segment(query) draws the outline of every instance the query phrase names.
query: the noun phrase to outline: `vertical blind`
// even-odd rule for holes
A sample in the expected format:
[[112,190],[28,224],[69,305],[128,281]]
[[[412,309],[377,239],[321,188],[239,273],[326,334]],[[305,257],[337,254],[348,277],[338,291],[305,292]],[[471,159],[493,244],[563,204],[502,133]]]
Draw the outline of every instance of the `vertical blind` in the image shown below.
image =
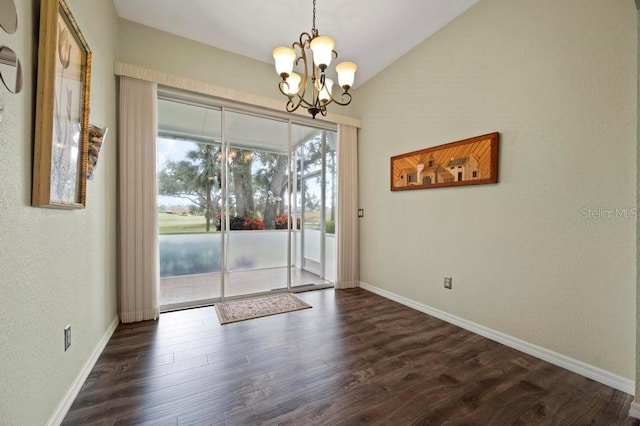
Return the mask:
[[156,198],[157,194],[156,166],[157,106],[157,84],[125,77],[120,77],[119,119],[119,159],[120,277],[120,319],[124,323],[155,319],[159,317],[159,278]]

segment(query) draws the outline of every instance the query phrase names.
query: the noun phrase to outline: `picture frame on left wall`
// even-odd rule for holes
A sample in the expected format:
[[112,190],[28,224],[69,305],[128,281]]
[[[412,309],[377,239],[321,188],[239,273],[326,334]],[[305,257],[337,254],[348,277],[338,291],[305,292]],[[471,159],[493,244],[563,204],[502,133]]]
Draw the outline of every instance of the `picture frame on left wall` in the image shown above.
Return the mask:
[[91,67],[92,54],[65,0],[42,0],[40,15],[40,37],[39,41],[33,176],[32,205],[38,207],[69,209],[80,209],[86,207],[86,185]]

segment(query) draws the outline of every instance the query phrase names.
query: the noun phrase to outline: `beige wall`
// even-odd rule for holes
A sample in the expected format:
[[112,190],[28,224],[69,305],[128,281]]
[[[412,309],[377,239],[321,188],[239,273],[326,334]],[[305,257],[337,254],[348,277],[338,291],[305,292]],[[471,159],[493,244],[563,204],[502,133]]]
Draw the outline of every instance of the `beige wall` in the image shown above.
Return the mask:
[[[90,1],[67,0],[94,54],[91,94],[91,121],[107,125],[111,129],[102,152],[94,180],[88,182],[87,209],[79,211],[60,211],[30,207],[33,130],[33,110],[37,41],[32,35],[38,32],[36,20],[39,1],[16,1],[19,17],[19,31],[11,36],[0,30],[0,45],[12,46],[22,61],[25,78],[24,91],[17,95],[9,95],[2,85],[5,103],[5,118],[0,124],[0,420],[2,425],[42,425],[49,419],[116,316],[115,204],[116,198],[115,80],[113,76],[113,64],[117,40],[117,17],[111,0]],[[63,347],[63,329],[69,322],[72,327],[72,346],[66,353]]]
[[[634,218],[584,219],[582,209],[620,209],[636,207],[636,143],[637,17],[633,1],[483,0],[356,91],[356,113],[364,123],[359,135],[360,203],[366,214],[361,223],[361,277],[362,281],[633,380],[635,376],[635,309],[636,254]],[[389,156],[495,131],[501,132],[500,184],[495,185],[396,192],[389,191]],[[453,276],[453,290],[443,289],[444,276]]]

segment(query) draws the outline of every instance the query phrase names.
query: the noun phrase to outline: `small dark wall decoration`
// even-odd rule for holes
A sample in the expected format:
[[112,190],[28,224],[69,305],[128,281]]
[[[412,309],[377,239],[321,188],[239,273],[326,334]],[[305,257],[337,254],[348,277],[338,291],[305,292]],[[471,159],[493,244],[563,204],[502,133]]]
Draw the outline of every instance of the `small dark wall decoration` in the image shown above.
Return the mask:
[[391,190],[393,191],[471,185],[498,183],[498,166],[499,134],[496,132],[404,154],[391,157]]
[[98,160],[99,155],[102,145],[105,140],[108,128],[90,123],[89,130],[88,145],[87,168],[87,179],[93,179]]

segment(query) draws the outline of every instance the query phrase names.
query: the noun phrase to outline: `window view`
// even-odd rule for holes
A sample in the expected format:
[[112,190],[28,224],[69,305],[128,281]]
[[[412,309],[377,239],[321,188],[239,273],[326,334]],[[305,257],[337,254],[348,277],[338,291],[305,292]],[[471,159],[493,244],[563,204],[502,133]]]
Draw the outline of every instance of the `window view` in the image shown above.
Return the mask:
[[[159,100],[158,107],[159,134],[157,143],[158,171],[158,209],[161,288],[161,305],[164,309],[211,302],[226,297],[285,290],[289,287],[296,288],[330,284],[335,275],[334,247],[336,184],[335,132],[296,125],[281,121],[245,114]],[[289,156],[289,134],[291,130],[293,152]],[[226,141],[221,140],[223,125]],[[293,187],[289,195],[290,174]],[[287,260],[290,246],[291,260]],[[289,207],[290,196],[294,204]]]
[[157,147],[159,251],[161,286],[161,305],[169,306],[197,300],[202,301],[220,298],[222,261],[221,236],[216,227],[216,218],[221,214],[222,202],[222,175],[221,160],[222,156],[220,111],[190,105],[158,100],[158,121],[159,125]]
[[161,233],[209,232],[216,227],[216,219],[221,212],[221,169],[220,165],[221,149],[221,144],[210,144],[178,139],[158,138],[158,151],[160,162],[158,185],[159,185],[159,224]]

